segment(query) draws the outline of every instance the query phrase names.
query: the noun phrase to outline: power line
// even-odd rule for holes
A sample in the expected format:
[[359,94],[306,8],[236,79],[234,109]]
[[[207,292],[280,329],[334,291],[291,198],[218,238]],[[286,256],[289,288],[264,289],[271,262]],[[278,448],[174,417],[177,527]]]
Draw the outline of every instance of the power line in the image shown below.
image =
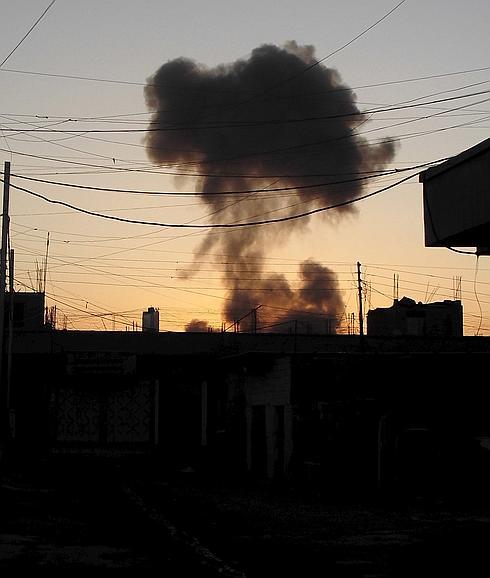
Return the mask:
[[[280,266],[297,265],[303,262],[303,259],[295,259],[284,257],[269,257],[261,256],[238,261],[229,259],[234,259],[237,255],[222,253],[205,253],[204,256],[220,259],[228,259],[225,261],[210,260],[201,262],[205,264],[232,266],[239,264],[250,264],[254,265],[264,262],[272,266],[278,265]],[[411,275],[421,275],[427,277],[450,280],[452,278],[415,271],[404,271],[399,267],[421,269],[464,270],[474,272],[474,267],[446,266],[397,263],[393,264],[389,263],[365,263],[364,265],[369,269],[378,269]],[[181,259],[150,259],[119,257],[100,257],[100,260],[132,262],[167,263],[173,263],[177,265],[193,264],[192,260],[185,261]],[[336,266],[349,267],[354,263],[347,261],[329,261],[319,261],[319,264],[326,265],[330,267]],[[156,251],[170,254],[194,256],[194,251],[187,251],[164,249]],[[50,230],[54,233],[58,233],[64,235],[69,235],[74,233],[68,233]],[[77,236],[84,236],[93,237],[89,235],[74,234]],[[485,269],[479,268],[480,271],[490,271],[490,269]],[[24,225],[16,224],[29,229],[31,228]],[[34,229],[47,232],[47,229]],[[74,256],[73,258],[77,259],[82,257]],[[44,241],[45,237],[38,237]]]
[[[2,114],[0,116],[6,120],[1,126],[28,125],[37,128],[44,128],[58,124],[64,124],[70,122],[74,122],[82,124],[139,125],[148,127],[149,121],[131,120],[110,120],[103,117],[85,118],[62,117],[58,116],[44,117],[47,119],[63,119],[56,122],[39,125],[33,123],[18,119],[17,116],[37,116],[31,115]],[[422,99],[450,92],[456,92],[475,85],[488,84],[490,80],[486,80],[482,82],[474,83],[461,87],[437,92],[397,103],[402,104],[414,103]],[[112,140],[96,139],[92,139],[100,142],[145,148],[147,145],[140,145],[136,143],[131,143]],[[488,114],[488,110],[469,108],[474,107],[476,103],[468,105],[469,110],[463,116],[471,116]],[[379,122],[382,120],[397,120],[422,118],[418,117],[396,116],[391,118],[387,117],[380,119],[373,118],[368,120],[374,122]],[[390,106],[395,106],[395,104],[380,103],[356,101],[356,105],[377,106],[375,107]],[[426,106],[432,110],[438,110],[449,113],[454,110],[441,107]],[[458,116],[449,114],[446,116]],[[163,147],[151,147],[158,149]],[[277,97],[279,101],[282,97]],[[186,148],[185,152],[190,152]],[[191,152],[198,152],[197,148],[196,150]],[[51,142],[60,142],[58,141],[48,141]],[[21,131],[25,129],[18,129]]]
[[[211,173],[195,172],[173,171],[159,171],[158,174],[174,176],[204,177],[208,178],[225,179],[235,178],[260,180],[258,179],[285,178],[301,178],[324,177],[336,177],[358,175],[371,175],[375,177],[389,175],[413,168],[417,168],[445,161],[447,157],[441,159],[414,164],[410,167],[379,170],[361,171],[352,171],[344,173],[302,173],[264,174],[264,175],[237,173]],[[30,177],[18,174],[12,174],[13,177],[31,181],[68,187],[81,188],[111,192],[147,194],[161,194],[161,191],[153,191],[129,189],[83,186],[78,184],[46,180]],[[4,172],[0,170],[0,175]]]
[[330,210],[350,205],[354,203],[371,197],[386,191],[405,182],[414,177],[419,175],[421,171],[419,171],[378,190],[349,200],[324,207],[314,209],[301,213],[280,218],[242,223],[218,223],[208,224],[168,223],[131,219],[104,214],[89,210],[58,200],[51,199],[43,195],[15,185],[9,185],[14,189],[22,191],[30,195],[43,200],[49,203],[64,206],[78,212],[92,216],[115,221],[128,223],[171,228],[201,228],[205,229],[218,228],[238,228],[262,225],[285,222],[295,220]]
[[[157,87],[164,86],[160,84],[123,80],[62,74],[2,68],[0,72],[46,77],[75,80],[126,85],[140,87],[149,85]],[[353,87],[332,89],[330,92],[344,91],[353,89],[356,90],[386,86],[394,84],[398,84],[422,81],[458,75],[475,73],[490,70],[490,67],[481,67],[479,68],[469,69],[423,76],[371,84],[357,86]],[[139,113],[128,113],[127,116],[132,115],[154,114],[150,112],[143,112]],[[113,115],[105,118],[114,118],[121,115]]]
[[[406,2],[406,0],[402,0],[375,22],[362,31],[353,38],[329,54],[304,69],[301,74],[305,73],[322,62],[349,46],[367,33],[387,18],[401,6]],[[35,73],[24,71],[25,74],[37,74],[45,76],[49,76],[63,78],[79,79],[103,82],[115,82],[107,79],[98,79],[90,77],[85,77],[70,75],[47,74],[43,73]],[[1,67],[26,38],[55,2],[55,0],[53,0],[50,4],[24,37],[5,59],[0,66]],[[120,83],[130,85],[142,85],[142,83],[137,83],[125,81],[116,81]],[[293,77],[284,80],[280,84],[291,81]],[[250,99],[249,100],[239,103],[239,105],[246,104]],[[21,71],[7,70],[10,72],[23,72]],[[257,98],[256,94],[252,99]]]
[[[113,314],[112,312],[100,313],[95,313],[85,310],[63,301],[51,294],[46,295],[52,302],[59,303],[76,311],[82,312],[87,317],[92,317],[99,318]],[[15,282],[25,287],[30,289],[31,287],[16,278]],[[114,320],[118,323],[130,327],[131,325],[128,321],[124,321]],[[115,315],[121,315],[116,312]]]
[[[276,274],[297,276],[297,269],[292,270],[262,269],[264,268],[255,269],[247,268],[243,269],[234,267],[229,265],[238,265],[243,266],[242,261],[225,264],[212,261],[200,262],[215,265],[215,267],[210,269],[200,268],[200,272],[213,272],[220,276],[209,277],[193,276],[193,280],[221,280],[223,274],[233,273],[234,275],[245,274],[249,275],[256,274],[260,277],[239,277],[233,278],[227,277],[228,280],[245,281],[265,281],[270,276]],[[144,267],[140,265],[140,261],[155,262],[159,264],[174,263],[177,265],[191,265],[193,261],[175,262],[176,261],[149,260],[133,259],[139,266],[129,265],[112,265],[112,268],[116,270],[124,269],[135,270],[139,272],[145,271],[170,272],[174,272],[176,275],[153,275],[144,273],[144,277],[167,277],[171,279],[178,278],[178,272],[182,270],[177,267],[164,267],[160,266]],[[379,269],[389,271],[396,270],[397,273],[404,273],[408,275],[447,281],[455,279],[445,276],[425,273],[401,271],[396,264],[389,268],[368,266],[368,276],[381,279],[391,279],[391,276],[375,274],[371,273],[371,269]],[[405,283],[425,286],[425,282],[419,281],[420,282],[405,279]],[[344,273],[336,271],[335,275],[338,281],[342,280]],[[30,261],[17,260],[17,264],[24,263],[30,263]],[[217,265],[227,265],[226,269],[218,269]],[[85,274],[85,273],[77,271],[70,271],[71,274]],[[490,282],[479,281],[481,285],[490,285]],[[64,265],[70,266],[71,262],[63,261]],[[102,259],[101,260],[117,261],[119,259]],[[132,259],[120,259],[125,262]],[[291,277],[287,277],[288,281],[293,280]],[[278,263],[282,268],[285,264]],[[344,265],[352,266],[351,262]],[[447,287],[441,287],[441,289],[450,289]],[[55,254],[51,258],[58,258]],[[470,282],[464,278],[463,282]],[[319,265],[324,264],[321,262],[317,262]],[[78,259],[74,255],[72,259]],[[331,267],[331,263],[325,264]],[[77,267],[77,263],[72,264]],[[40,240],[45,238],[38,237]]]
[[353,38],[329,54],[307,66],[296,74],[285,78],[257,94],[245,100],[228,107],[228,109],[234,109],[249,103],[265,95],[276,88],[288,83],[305,74],[310,70],[321,64],[324,61],[347,47],[371,30],[387,18],[401,6],[407,0],[401,0],[401,1],[374,23],[362,31]]
[[[120,167],[111,165],[101,165],[71,160],[60,157],[53,157],[31,154],[13,150],[0,148],[0,151],[12,154],[73,165],[107,170],[110,169],[110,172],[130,172],[150,174],[174,174],[160,170],[153,170],[137,168]],[[197,164],[227,162],[233,160],[237,160],[252,156],[262,156],[268,154],[276,154],[282,152],[291,152],[296,151],[301,148],[322,144],[336,140],[343,140],[344,136],[339,139],[331,139],[328,141],[318,141],[272,150],[249,153],[250,154],[218,159],[202,159],[198,161],[191,161],[175,163],[176,166],[187,166]],[[403,140],[456,128],[460,128],[485,121],[488,117],[483,118],[485,119],[471,121],[437,129],[406,134],[397,137],[397,142]],[[357,146],[377,146],[378,143],[373,143],[365,142]]]
[[[213,295],[200,293],[196,291],[192,291],[188,289],[183,289],[176,287],[171,287],[153,284],[151,286],[160,287],[164,287],[168,289],[172,289],[183,290],[187,292],[192,293],[199,295],[203,295],[209,297],[223,299],[227,300],[227,297],[221,297],[217,295]],[[115,274],[109,271],[104,272],[112,276],[120,277],[124,277],[128,279],[136,280],[136,277],[130,277],[126,275]],[[275,309],[286,311],[294,311],[294,310],[282,307],[270,306],[264,303],[264,306],[269,307]],[[382,292],[377,290],[374,288],[375,292],[382,294]],[[148,288],[144,286],[141,286],[142,289],[148,290]],[[97,269],[90,267],[88,269],[97,271]],[[389,296],[385,295],[386,298],[389,298]]]
[[69,130],[37,128],[25,129],[3,128],[4,132],[15,132],[29,133],[34,132],[79,135],[77,134],[123,133],[172,132],[186,130],[210,130],[228,128],[251,128],[259,126],[270,125],[294,124],[327,120],[332,120],[357,116],[362,116],[414,108],[472,97],[490,93],[490,89],[481,91],[418,103],[404,104],[396,106],[392,106],[377,108],[369,110],[335,114],[331,115],[296,118],[284,119],[261,119],[249,121],[225,122],[221,123],[194,125],[187,125],[183,124],[165,127],[160,127],[136,129],[101,129]]
[[[84,185],[27,177],[17,174],[12,174],[11,176],[25,180],[47,184],[79,189],[98,191],[144,195],[199,196],[242,195],[262,192],[266,193],[275,192],[299,190],[349,183],[396,174],[440,163],[448,160],[448,157],[423,163],[409,167],[389,169],[377,172],[370,171],[372,174],[344,180],[324,182],[286,187],[249,189],[238,191],[226,191],[206,192],[202,191],[194,192],[155,191],[115,188],[101,187]],[[294,178],[309,178],[317,175],[294,175]],[[275,175],[275,177],[289,178],[287,175]],[[364,174],[362,172],[350,174]],[[272,179],[272,175],[267,177]],[[292,178],[293,174],[288,176]]]
[[[205,297],[218,299],[224,301],[235,301],[235,298],[226,297],[224,296],[204,293],[186,288],[162,285],[162,284],[151,283],[151,287],[170,289]],[[313,312],[309,310],[302,310],[270,305],[263,303],[262,306],[272,309],[277,310],[295,313],[300,313],[306,315],[312,315],[316,316],[318,315],[331,316],[327,313],[323,314],[318,312]],[[135,281],[139,279],[134,277],[133,277],[112,272],[113,271],[106,271],[105,273],[110,276],[123,278]],[[80,265],[83,269],[99,272],[101,271],[96,268],[84,265]],[[149,286],[136,286],[142,289],[149,290]],[[247,306],[249,302],[242,302]]]
[[52,0],[48,6],[40,16],[34,23],[23,37],[11,51],[4,59],[0,64],[0,69],[21,45],[38,24],[53,5],[56,0]]
[[356,36],[346,43],[322,58],[316,63],[310,66],[308,69],[318,65],[327,59],[336,54],[350,45],[356,41],[378,25],[379,24],[386,19],[405,3],[406,0],[402,0],[389,11],[371,25],[365,29]]

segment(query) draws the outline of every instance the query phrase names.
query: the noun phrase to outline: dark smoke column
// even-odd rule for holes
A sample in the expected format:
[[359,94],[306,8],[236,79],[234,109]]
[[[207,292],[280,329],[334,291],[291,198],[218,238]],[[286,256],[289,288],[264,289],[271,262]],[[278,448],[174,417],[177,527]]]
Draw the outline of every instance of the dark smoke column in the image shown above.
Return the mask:
[[[145,91],[147,105],[153,113],[146,140],[147,154],[153,162],[187,173],[195,173],[201,176],[192,177],[208,210],[210,222],[221,223],[247,222],[290,215],[356,198],[363,192],[359,173],[382,170],[394,157],[394,144],[391,140],[372,145],[356,134],[356,128],[367,120],[356,106],[354,93],[343,84],[337,71],[316,64],[313,47],[290,42],[285,46],[263,45],[252,51],[250,58],[210,69],[184,58],[168,61],[149,79]],[[267,275],[264,256],[305,229],[308,218],[283,223],[226,230],[221,234],[211,231],[200,245],[195,260],[197,266],[203,255],[212,251],[226,255],[229,263],[222,279],[229,291],[224,313],[230,323],[260,304],[260,324],[307,322],[311,331],[323,331],[328,317],[330,331],[334,332],[343,310],[343,303],[334,272],[310,261],[303,263],[299,272],[301,286],[294,290],[283,275]],[[351,205],[325,214],[327,218],[339,220],[343,214],[356,211]],[[215,194],[230,191],[257,191],[236,196]],[[278,187],[290,188],[288,192],[267,192]],[[278,330],[287,331],[287,327],[277,325]]]

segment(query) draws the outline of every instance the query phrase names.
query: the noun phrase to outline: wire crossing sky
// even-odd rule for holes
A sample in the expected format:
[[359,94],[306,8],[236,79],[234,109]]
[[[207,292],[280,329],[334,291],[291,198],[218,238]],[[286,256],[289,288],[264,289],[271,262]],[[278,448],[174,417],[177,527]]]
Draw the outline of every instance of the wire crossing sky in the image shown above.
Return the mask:
[[0,68],[4,66],[5,64],[26,39],[29,35],[39,23],[54,4],[56,0],[52,0],[45,10],[42,13],[21,39],[3,60],[0,64]]
[[424,246],[422,190],[415,175],[432,163],[440,162],[488,138],[490,126],[489,3],[483,0],[414,2],[409,0],[271,2],[267,0],[201,2],[185,0],[170,6],[154,0],[135,3],[125,0],[44,2],[28,0],[3,6],[0,40],[0,154],[11,166],[11,244],[16,256],[16,290],[35,289],[43,277],[48,233],[47,306],[57,306],[59,319],[72,329],[133,328],[149,305],[160,308],[161,330],[220,328],[257,306],[258,326],[287,333],[294,322],[311,326],[313,317],[340,333],[352,330],[352,313],[357,316],[356,262],[362,263],[364,309],[390,306],[394,296],[394,276],[399,275],[399,294],[424,302],[451,299],[462,294],[465,335],[490,335],[490,267],[485,256],[477,261],[470,246],[461,253]]

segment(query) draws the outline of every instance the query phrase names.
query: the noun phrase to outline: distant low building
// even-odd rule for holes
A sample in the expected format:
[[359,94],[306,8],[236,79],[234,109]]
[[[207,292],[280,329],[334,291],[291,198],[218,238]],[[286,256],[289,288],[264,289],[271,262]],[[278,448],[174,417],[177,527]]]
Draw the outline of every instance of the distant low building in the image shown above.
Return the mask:
[[369,311],[367,317],[367,335],[392,336],[400,335],[409,336],[453,336],[458,337],[463,336],[463,311],[461,301],[457,300],[447,300],[425,304],[406,297],[399,300],[395,299],[393,305],[388,308],[379,308]]
[[42,292],[15,292],[12,294],[8,292],[5,295],[5,307],[4,324],[8,328],[11,304],[13,296],[13,330],[33,331],[45,329],[45,294]]

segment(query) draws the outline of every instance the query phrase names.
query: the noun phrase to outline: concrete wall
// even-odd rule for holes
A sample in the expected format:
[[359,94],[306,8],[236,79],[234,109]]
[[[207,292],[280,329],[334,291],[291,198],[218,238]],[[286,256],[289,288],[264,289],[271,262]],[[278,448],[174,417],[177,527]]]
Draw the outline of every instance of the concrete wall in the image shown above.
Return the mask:
[[258,427],[253,418],[254,408],[264,407],[264,438],[265,475],[269,478],[283,475],[287,472],[292,452],[292,434],[291,383],[291,364],[289,356],[277,359],[270,371],[263,375],[248,375],[245,384],[247,435],[247,465],[250,472],[254,467],[254,438],[254,427]]
[[[13,325],[14,331],[38,331],[44,329],[44,309],[45,299],[44,293],[36,292],[22,293],[24,292],[13,292]],[[4,319],[5,327],[8,327],[9,319],[9,314],[11,303],[11,294],[7,292],[5,295],[5,315]]]

